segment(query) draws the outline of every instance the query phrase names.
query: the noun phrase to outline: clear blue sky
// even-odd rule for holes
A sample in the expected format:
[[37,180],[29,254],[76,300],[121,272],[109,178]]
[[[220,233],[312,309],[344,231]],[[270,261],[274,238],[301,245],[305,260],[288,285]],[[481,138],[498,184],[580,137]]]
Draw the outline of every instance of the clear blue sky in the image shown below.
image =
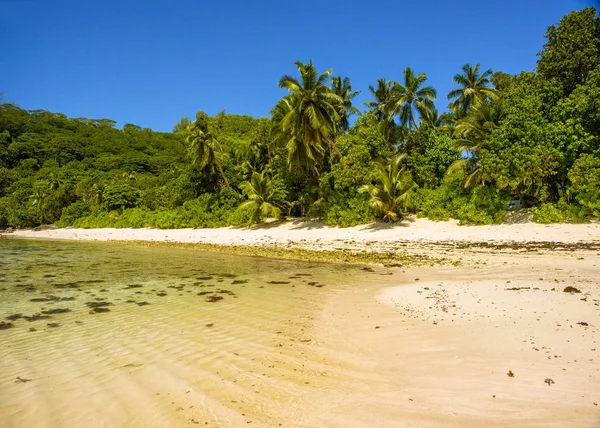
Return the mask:
[[511,73],[534,69],[546,28],[574,9],[597,4],[598,0],[409,1],[274,1],[88,0],[0,0],[0,89],[6,98],[27,109],[43,109],[76,117],[116,119],[118,126],[130,123],[160,131],[169,131],[182,116],[193,117],[196,111],[203,110],[212,115],[224,109],[229,113],[266,116],[285,91],[276,86],[281,75],[297,73],[293,61],[313,59],[320,72],[332,67],[334,73],[350,77],[354,89],[362,90],[357,102],[369,99],[368,86],[381,77],[400,81],[402,69],[409,65],[417,72],[426,72],[430,83],[438,90],[438,108],[445,109],[447,92],[453,88],[452,77],[466,63],[481,63],[484,68]]

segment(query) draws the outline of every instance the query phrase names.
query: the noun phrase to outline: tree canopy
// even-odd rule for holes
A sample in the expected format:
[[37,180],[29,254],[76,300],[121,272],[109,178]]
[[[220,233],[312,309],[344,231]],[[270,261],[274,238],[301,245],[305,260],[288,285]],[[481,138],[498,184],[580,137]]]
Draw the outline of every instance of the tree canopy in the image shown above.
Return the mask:
[[583,221],[600,215],[600,18],[595,8],[590,7],[570,13],[548,28],[535,70],[514,75],[488,69],[478,63],[468,63],[447,78],[457,86],[444,97],[451,101],[446,112],[435,109],[436,89],[427,84],[427,74],[406,67],[398,81],[380,77],[367,88],[372,98],[363,113],[353,104],[358,91],[347,77],[332,75],[332,69],[321,72],[313,62],[295,61],[295,75],[283,74],[278,85],[284,92],[267,117],[258,118],[221,112],[212,117],[199,110],[193,121],[183,116],[170,133],[160,133],[128,123],[119,130],[111,119],[72,118],[43,110],[27,110],[0,99],[0,227],[34,227],[45,223],[81,227],[208,227],[251,224],[272,217],[300,216],[321,219],[332,225],[349,226],[374,220],[397,221],[409,212],[435,219],[458,218],[463,224],[501,223],[506,213],[506,204],[512,197],[532,201],[535,221]]

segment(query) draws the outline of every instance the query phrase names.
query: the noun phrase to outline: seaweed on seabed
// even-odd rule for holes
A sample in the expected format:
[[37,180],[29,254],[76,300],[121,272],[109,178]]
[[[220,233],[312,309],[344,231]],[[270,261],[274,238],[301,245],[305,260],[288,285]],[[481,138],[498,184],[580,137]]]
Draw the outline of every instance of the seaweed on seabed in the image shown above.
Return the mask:
[[49,315],[56,314],[67,313],[71,311],[71,309],[67,308],[55,308],[57,309],[44,310],[40,312],[43,314]]
[[109,312],[110,310],[109,308],[105,307],[95,307],[89,312],[92,313],[102,313]]
[[97,308],[101,307],[112,306],[112,302],[100,301],[98,302],[86,302],[86,305],[91,308]]
[[12,328],[14,326],[13,323],[1,321],[0,324],[0,330],[6,330]]
[[206,298],[206,302],[216,302],[224,299],[223,296],[218,295],[214,294],[214,295],[209,296]]

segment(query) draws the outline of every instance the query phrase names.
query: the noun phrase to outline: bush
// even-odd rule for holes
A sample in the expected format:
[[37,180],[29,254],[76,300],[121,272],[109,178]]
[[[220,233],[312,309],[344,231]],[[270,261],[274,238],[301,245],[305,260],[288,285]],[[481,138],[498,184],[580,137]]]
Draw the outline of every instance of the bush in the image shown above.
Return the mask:
[[90,214],[90,210],[87,204],[80,201],[78,201],[62,209],[60,220],[57,222],[57,226],[61,227],[72,226],[75,221],[79,218],[84,217]]
[[359,194],[350,198],[342,198],[344,197],[335,198],[326,206],[323,218],[326,223],[330,226],[349,227],[358,225],[368,223],[370,219],[368,201],[367,195],[363,194]]
[[563,222],[565,219],[563,213],[558,208],[555,204],[547,203],[532,209],[533,213],[533,220],[539,223],[547,224],[554,223]]

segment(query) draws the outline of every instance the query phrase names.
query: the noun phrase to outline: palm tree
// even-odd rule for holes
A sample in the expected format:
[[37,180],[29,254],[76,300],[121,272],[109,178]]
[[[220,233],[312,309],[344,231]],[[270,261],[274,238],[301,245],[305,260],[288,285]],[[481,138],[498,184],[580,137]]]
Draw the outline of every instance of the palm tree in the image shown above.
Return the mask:
[[253,222],[257,222],[262,218],[270,217],[279,219],[281,215],[281,211],[280,207],[285,204],[286,193],[283,184],[277,178],[270,178],[263,172],[260,173],[255,171],[249,180],[241,183],[239,186],[243,194],[249,199],[238,207],[243,210],[251,210],[251,218]]
[[349,127],[349,123],[348,119],[350,115],[362,113],[352,105],[352,99],[358,95],[361,91],[352,91],[350,79],[347,77],[336,76],[331,78],[333,92],[341,98],[342,104],[338,110],[338,114],[340,117],[340,129],[343,131],[347,131]]
[[374,101],[367,101],[362,103],[373,110],[378,111],[378,116],[380,121],[384,120],[386,116],[382,109],[382,107],[390,101],[392,96],[392,89],[393,81],[389,81],[383,78],[377,79],[377,88],[374,88],[372,84],[368,88],[373,95]]
[[453,134],[455,127],[454,116],[450,113],[445,112],[440,115],[438,110],[434,107],[433,109],[425,111],[423,116],[421,118],[421,124],[425,123],[429,126],[440,130],[446,132],[449,136]]
[[288,75],[281,76],[278,87],[287,89],[290,94],[282,99],[275,108],[273,112],[273,120],[280,129],[279,135],[285,140],[288,150],[288,163],[290,167],[296,166],[305,169],[311,169],[319,176],[316,164],[324,155],[327,146],[342,156],[332,140],[340,127],[339,105],[343,105],[343,100],[327,85],[331,69],[319,75],[311,60],[307,65],[297,61],[295,63],[300,74],[300,80]]
[[370,197],[369,206],[374,213],[386,222],[397,222],[401,217],[400,212],[401,208],[406,209],[414,192],[417,187],[409,173],[400,167],[403,160],[408,156],[405,152],[392,158],[389,163],[380,162],[376,163],[376,184],[367,184],[362,186],[357,190],[361,193],[369,193]]
[[409,66],[403,71],[404,77],[404,85],[395,81],[392,90],[391,99],[381,107],[390,121],[397,113],[400,117],[400,124],[411,129],[417,126],[415,118],[416,115],[415,110],[422,116],[426,115],[427,111],[434,108],[434,102],[437,94],[435,89],[431,86],[421,87],[427,78],[425,73],[421,73],[415,76],[414,72]]
[[466,175],[463,181],[463,188],[466,190],[473,186],[482,182],[483,175],[483,171],[479,164],[479,159],[481,152],[487,146],[487,138],[494,129],[498,128],[504,116],[501,108],[498,103],[487,103],[472,107],[469,114],[456,124],[454,146],[461,153],[462,158],[452,163],[447,170],[447,174],[451,174],[457,171],[464,171]]
[[476,64],[474,68],[471,64],[466,64],[462,67],[463,73],[456,74],[453,78],[454,82],[462,87],[453,90],[447,95],[448,101],[456,98],[450,105],[451,110],[455,112],[460,117],[464,117],[469,111],[472,106],[477,106],[482,104],[488,99],[492,100],[496,98],[496,90],[490,86],[491,82],[490,79],[493,72],[489,69],[480,74],[479,71],[480,64]]
[[208,128],[208,117],[204,112],[199,112],[195,121],[187,127],[187,134],[186,141],[188,144],[188,154],[192,161],[192,165],[202,172],[214,173],[215,166],[217,167],[227,187],[229,187],[229,183],[223,171],[222,166],[218,158],[222,153],[221,147]]

